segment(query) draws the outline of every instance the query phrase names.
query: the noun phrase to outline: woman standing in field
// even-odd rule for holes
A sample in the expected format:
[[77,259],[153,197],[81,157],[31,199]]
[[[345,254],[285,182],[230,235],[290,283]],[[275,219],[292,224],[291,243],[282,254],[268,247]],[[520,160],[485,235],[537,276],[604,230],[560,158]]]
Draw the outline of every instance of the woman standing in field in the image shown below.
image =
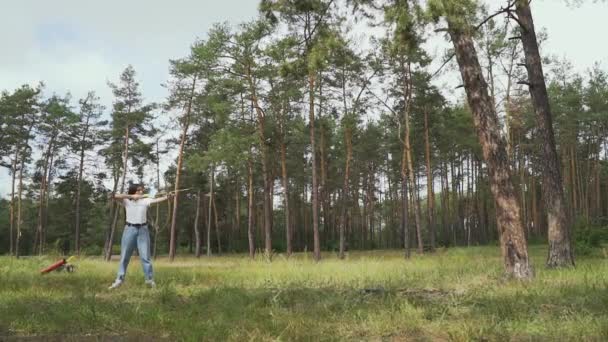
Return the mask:
[[143,193],[145,188],[140,184],[131,184],[128,190],[128,194],[111,194],[112,198],[125,207],[126,213],[126,224],[123,233],[121,243],[121,255],[117,277],[109,289],[113,289],[117,288],[123,284],[128,264],[135,247],[137,247],[144,274],[146,284],[152,288],[156,285],[153,279],[153,269],[150,254],[150,235],[147,223],[147,209],[151,204],[164,201],[173,196],[171,194],[158,198],[147,198]]

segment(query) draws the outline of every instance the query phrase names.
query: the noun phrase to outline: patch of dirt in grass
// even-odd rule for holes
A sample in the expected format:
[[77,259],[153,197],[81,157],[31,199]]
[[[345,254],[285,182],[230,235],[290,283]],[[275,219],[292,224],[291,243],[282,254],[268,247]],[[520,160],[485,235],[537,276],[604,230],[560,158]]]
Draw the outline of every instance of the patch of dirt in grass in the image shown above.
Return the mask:
[[135,334],[84,334],[80,335],[43,335],[21,336],[0,336],[0,342],[37,342],[45,341],[43,342],[86,341],[120,342],[143,341],[172,341],[169,335],[163,336],[141,335]]

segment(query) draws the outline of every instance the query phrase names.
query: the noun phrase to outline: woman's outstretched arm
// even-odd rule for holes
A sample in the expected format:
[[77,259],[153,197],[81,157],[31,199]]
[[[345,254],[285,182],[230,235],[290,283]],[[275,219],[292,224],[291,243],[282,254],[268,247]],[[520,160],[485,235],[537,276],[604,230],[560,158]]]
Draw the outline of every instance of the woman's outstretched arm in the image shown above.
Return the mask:
[[173,195],[175,194],[170,193],[166,195],[161,197],[148,199],[148,203],[151,204],[158,203],[169,199],[175,196]]

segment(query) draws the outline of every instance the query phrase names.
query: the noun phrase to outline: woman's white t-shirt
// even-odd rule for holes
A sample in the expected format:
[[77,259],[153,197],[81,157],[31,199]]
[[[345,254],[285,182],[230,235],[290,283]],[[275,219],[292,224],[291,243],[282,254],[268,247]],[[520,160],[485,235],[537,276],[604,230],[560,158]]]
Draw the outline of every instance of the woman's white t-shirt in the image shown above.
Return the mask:
[[126,210],[126,222],[133,224],[143,224],[147,222],[147,210],[150,205],[151,204],[159,202],[163,200],[163,198],[158,198],[154,199],[150,198],[142,198],[137,200],[124,199],[123,204]]

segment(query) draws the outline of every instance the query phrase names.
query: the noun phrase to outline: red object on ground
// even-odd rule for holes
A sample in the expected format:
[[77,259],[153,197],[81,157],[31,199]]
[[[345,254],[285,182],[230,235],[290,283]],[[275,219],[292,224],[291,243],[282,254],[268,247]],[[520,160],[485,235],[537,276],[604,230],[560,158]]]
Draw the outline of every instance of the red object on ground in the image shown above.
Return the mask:
[[63,260],[60,260],[46,268],[40,271],[42,275],[50,272],[58,268],[67,263],[66,259],[61,259]]

